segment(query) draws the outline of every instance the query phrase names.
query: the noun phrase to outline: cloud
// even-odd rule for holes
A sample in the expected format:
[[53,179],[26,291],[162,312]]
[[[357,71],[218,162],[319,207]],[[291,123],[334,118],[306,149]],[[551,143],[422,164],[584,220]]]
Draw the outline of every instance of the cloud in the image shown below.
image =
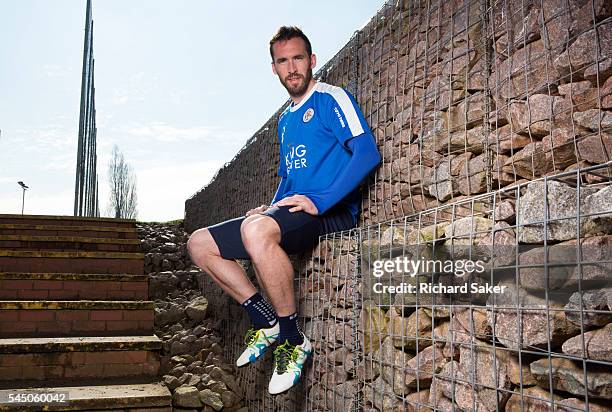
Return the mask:
[[112,90],[111,103],[117,105],[125,105],[131,103],[139,103],[144,102],[151,93],[155,91],[160,79],[156,76],[151,76],[145,72],[138,72],[132,74],[120,85]]
[[64,76],[68,74],[72,75],[73,71],[73,68],[56,64],[42,64],[42,70],[45,76],[51,78],[58,78]]
[[246,131],[238,130],[234,130],[218,127],[195,126],[193,127],[181,127],[175,126],[162,122],[156,122],[146,125],[141,125],[128,128],[126,132],[135,137],[144,138],[148,140],[153,139],[162,142],[194,141],[197,140],[212,143],[227,142],[245,142],[250,135]]

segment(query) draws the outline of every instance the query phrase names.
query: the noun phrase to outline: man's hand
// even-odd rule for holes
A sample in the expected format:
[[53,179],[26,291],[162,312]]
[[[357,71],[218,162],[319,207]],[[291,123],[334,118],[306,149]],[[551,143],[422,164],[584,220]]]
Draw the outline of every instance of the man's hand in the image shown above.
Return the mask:
[[307,197],[303,195],[294,195],[283,199],[273,205],[274,206],[296,206],[289,209],[289,212],[303,211],[306,213],[313,215],[318,215],[318,209],[311,200]]
[[248,216],[246,217],[256,214],[261,213],[265,211],[270,207],[266,205],[261,205],[261,206],[250,210],[247,212],[246,212],[245,216]]

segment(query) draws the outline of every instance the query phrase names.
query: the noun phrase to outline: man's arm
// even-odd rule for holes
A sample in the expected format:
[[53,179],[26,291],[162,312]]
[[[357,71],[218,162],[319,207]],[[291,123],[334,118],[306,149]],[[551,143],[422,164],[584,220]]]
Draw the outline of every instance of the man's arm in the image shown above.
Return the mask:
[[295,195],[287,197],[278,202],[275,206],[295,206],[289,210],[290,212],[301,211],[315,215],[321,215],[331,208],[356,188],[361,182],[379,163],[381,159],[372,135],[368,132],[347,141],[347,145],[352,152],[352,155],[345,168],[334,182],[326,189],[320,192]]
[[342,172],[334,182],[326,189],[315,194],[308,194],[307,197],[310,198],[318,210],[318,214],[322,214],[330,209],[350,193],[355,190],[367,175],[380,163],[381,157],[378,151],[372,135],[368,133],[356,137],[349,140],[347,144],[352,153],[351,158]]

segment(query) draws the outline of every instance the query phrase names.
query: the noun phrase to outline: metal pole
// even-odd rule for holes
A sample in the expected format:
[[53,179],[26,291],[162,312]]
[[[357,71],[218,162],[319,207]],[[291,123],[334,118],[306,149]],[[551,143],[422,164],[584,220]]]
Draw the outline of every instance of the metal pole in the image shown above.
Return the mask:
[[25,193],[26,189],[24,188],[22,188],[22,211],[21,213],[23,216],[24,212],[24,207],[25,197]]

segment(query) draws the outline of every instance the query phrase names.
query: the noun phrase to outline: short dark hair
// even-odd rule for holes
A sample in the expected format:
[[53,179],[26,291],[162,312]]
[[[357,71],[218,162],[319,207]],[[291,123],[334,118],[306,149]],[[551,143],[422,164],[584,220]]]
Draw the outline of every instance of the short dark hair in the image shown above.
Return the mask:
[[270,49],[270,54],[273,61],[274,61],[273,48],[274,44],[280,41],[285,41],[289,40],[293,38],[301,38],[305,43],[307,52],[309,57],[312,55],[312,49],[311,44],[307,36],[303,33],[301,29],[295,26],[281,26],[272,38],[269,43]]

